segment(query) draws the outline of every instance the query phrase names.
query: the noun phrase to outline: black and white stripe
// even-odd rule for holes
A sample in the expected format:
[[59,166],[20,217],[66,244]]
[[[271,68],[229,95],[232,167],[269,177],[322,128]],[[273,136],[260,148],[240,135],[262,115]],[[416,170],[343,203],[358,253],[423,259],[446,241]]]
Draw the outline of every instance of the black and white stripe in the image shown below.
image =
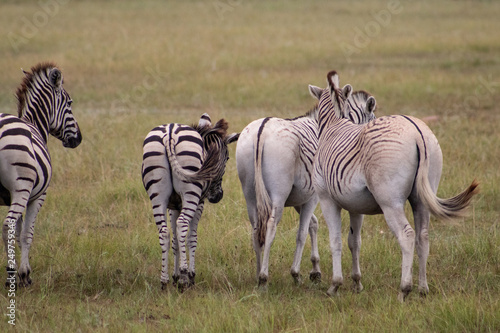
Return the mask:
[[[389,227],[397,239],[402,251],[402,273],[399,298],[402,302],[412,288],[412,270],[414,250],[416,245],[419,259],[419,290],[423,295],[429,292],[426,277],[426,263],[429,251],[429,239],[428,234],[430,214],[446,219],[463,216],[478,185],[475,181],[459,195],[449,199],[441,199],[436,196],[442,168],[442,153],[436,138],[430,129],[421,120],[408,116],[389,116],[377,118],[365,124],[358,125],[348,120],[350,104],[348,97],[352,89],[348,85],[339,90],[339,81],[337,73],[331,71],[327,77],[328,87],[324,89],[313,87],[319,100],[319,143],[314,165],[314,183],[329,230],[333,269],[332,286],[327,293],[335,294],[343,281],[341,265],[341,209],[349,210],[351,227],[348,239],[348,244],[351,251],[353,268],[351,276],[356,290],[362,289],[359,259],[361,240],[360,233],[364,214],[383,214]],[[407,199],[413,209],[415,231],[410,225],[405,215],[404,208]],[[376,104],[374,97],[362,94],[358,97],[366,100],[365,107],[369,110],[375,110]]]
[[[6,250],[9,258],[9,246],[12,250],[12,236],[9,232],[15,224],[17,242],[21,249],[21,263],[18,273],[21,285],[31,285],[29,255],[30,246],[32,241],[36,216],[44,201],[47,189],[50,182],[52,171],[50,157],[47,146],[47,141],[50,134],[60,139],[65,147],[75,148],[80,144],[82,137],[77,123],[71,111],[72,100],[63,87],[63,79],[61,71],[52,63],[42,63],[32,68],[30,72],[24,72],[25,76],[16,93],[18,101],[18,116],[6,114],[0,114],[0,205],[10,206],[9,211],[3,225],[3,238]],[[17,268],[13,261],[8,263],[8,270],[14,272]],[[23,224],[22,214],[26,209],[26,213]]]
[[[291,119],[269,117],[253,121],[242,132],[238,141],[236,154],[238,173],[246,201],[249,218],[253,229],[253,245],[257,261],[257,277],[261,286],[266,285],[268,278],[269,257],[271,245],[274,241],[277,226],[282,216],[284,207],[294,207],[301,217],[297,233],[295,254],[290,273],[297,283],[300,279],[300,264],[308,230],[311,238],[311,260],[313,267],[310,273],[310,279],[316,281],[321,279],[317,241],[318,222],[314,212],[318,202],[312,182],[313,162],[318,145],[318,110],[317,106],[305,115]],[[366,110],[361,103],[365,102],[356,94],[349,102],[349,108],[346,112],[352,121],[364,123],[375,116],[365,114]],[[311,90],[311,94],[315,97],[323,91],[322,90]]]
[[[169,210],[173,234],[172,245],[175,261],[173,278],[175,283],[181,288],[194,283],[195,273],[195,252],[197,245],[197,226],[203,210],[205,197],[212,203],[218,203],[223,197],[222,180],[228,158],[228,144],[237,140],[240,133],[227,134],[228,123],[223,119],[212,126],[209,114],[203,114],[198,125],[190,126],[174,123],[156,127],[146,136],[143,147],[143,154],[142,177],[144,186],[151,201],[155,220],[159,233],[160,245],[162,249],[162,260],[161,283],[164,288],[168,282],[168,253],[170,241],[170,234],[166,219],[166,211]],[[189,268],[186,252],[189,251]]]

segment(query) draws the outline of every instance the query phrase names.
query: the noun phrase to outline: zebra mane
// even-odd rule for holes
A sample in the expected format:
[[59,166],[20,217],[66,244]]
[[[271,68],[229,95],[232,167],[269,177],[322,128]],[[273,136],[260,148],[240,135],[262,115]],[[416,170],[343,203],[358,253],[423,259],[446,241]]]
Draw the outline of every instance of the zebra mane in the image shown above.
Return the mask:
[[209,125],[200,126],[199,124],[195,124],[191,125],[192,128],[198,132],[203,139],[208,135],[214,135],[214,134],[218,136],[222,139],[223,139],[227,136],[228,122],[224,119],[220,119],[213,127]]
[[205,158],[202,166],[199,170],[196,177],[198,181],[207,180],[211,181],[218,176],[222,176],[221,171],[223,174],[226,155],[221,153],[225,151],[222,149],[226,144],[225,140],[227,135],[228,123],[225,119],[220,119],[213,127],[209,125],[202,126],[196,125],[192,125],[192,128],[198,132],[202,138],[205,152]]
[[22,110],[24,109],[26,102],[26,94],[29,90],[33,88],[33,84],[36,77],[40,76],[45,73],[46,73],[47,69],[55,68],[57,67],[54,63],[50,62],[44,62],[36,65],[31,68],[31,72],[27,72],[23,70],[23,72],[25,75],[22,81],[20,86],[16,89],[16,96],[18,103],[18,116],[21,117],[22,115]]

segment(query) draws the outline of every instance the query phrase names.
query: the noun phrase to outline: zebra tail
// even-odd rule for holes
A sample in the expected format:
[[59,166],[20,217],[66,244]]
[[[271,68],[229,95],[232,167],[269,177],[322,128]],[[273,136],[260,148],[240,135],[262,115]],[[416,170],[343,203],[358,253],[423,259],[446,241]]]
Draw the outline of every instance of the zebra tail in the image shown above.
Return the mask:
[[426,207],[430,210],[431,214],[440,219],[447,220],[467,216],[468,210],[472,197],[479,192],[478,182],[474,180],[469,187],[454,197],[444,199],[437,197],[432,188],[428,179],[429,163],[429,156],[425,156],[419,160],[421,160],[421,165],[417,177],[417,194],[421,199]]
[[219,155],[217,147],[214,145],[210,145],[205,154],[206,158],[205,158],[201,167],[198,171],[194,172],[188,172],[182,168],[176,156],[174,146],[175,148],[175,144],[173,139],[168,138],[169,143],[166,146],[166,151],[168,159],[170,165],[172,170],[175,174],[179,180],[190,183],[203,181],[207,181],[213,179],[217,165],[218,165]]
[[255,178],[254,176],[255,184],[257,212],[257,233],[260,246],[263,246],[265,242],[267,229],[267,222],[271,216],[272,206],[271,200],[263,180],[262,169],[263,145],[264,147],[263,130],[266,121],[260,126],[256,141],[257,140],[255,152],[254,164]]

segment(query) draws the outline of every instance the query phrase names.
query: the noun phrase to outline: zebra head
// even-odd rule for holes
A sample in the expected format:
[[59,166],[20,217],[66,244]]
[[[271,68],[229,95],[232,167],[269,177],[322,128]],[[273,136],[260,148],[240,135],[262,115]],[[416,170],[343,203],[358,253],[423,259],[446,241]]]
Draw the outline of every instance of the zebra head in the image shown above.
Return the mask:
[[82,137],[77,123],[71,111],[71,105],[72,101],[69,95],[63,87],[63,77],[61,71],[52,63],[41,63],[31,68],[31,72],[23,71],[25,76],[20,87],[16,90],[16,96],[18,100],[18,117],[37,128],[44,141],[47,142],[49,133],[63,142],[63,146],[74,148],[80,144]]
[[71,106],[73,101],[62,85],[63,85],[63,77],[61,71],[57,68],[51,68],[48,73],[48,79],[53,95],[53,105],[49,112],[49,129],[51,134],[62,141],[64,147],[71,148],[77,147],[82,142],[82,136],[77,122],[72,112],[72,108]]
[[357,124],[363,124],[368,122],[376,118],[374,113],[376,109],[376,101],[374,97],[366,91],[361,90],[353,93],[349,96],[346,102],[344,113],[344,115],[354,123]]
[[330,114],[330,112],[333,108],[333,115],[338,118],[348,118],[348,114],[346,114],[346,102],[352,92],[352,85],[346,84],[341,90],[339,84],[339,79],[338,74],[334,71],[328,72],[327,79],[328,87],[324,89],[309,84],[309,91],[311,95],[319,100],[318,109],[320,110],[320,114]]
[[[226,164],[229,158],[228,148],[228,144],[236,141],[239,137],[240,133],[233,133],[227,136],[228,123],[223,118],[217,122],[213,128],[211,128],[203,135],[204,145],[208,155],[207,159],[213,158],[213,156],[217,155],[217,162],[214,166],[214,170],[213,174],[214,176],[210,182],[207,192],[207,198],[210,203],[218,203],[223,197],[222,179],[225,172]],[[199,125],[202,125],[210,127],[210,117],[205,113],[200,120]]]

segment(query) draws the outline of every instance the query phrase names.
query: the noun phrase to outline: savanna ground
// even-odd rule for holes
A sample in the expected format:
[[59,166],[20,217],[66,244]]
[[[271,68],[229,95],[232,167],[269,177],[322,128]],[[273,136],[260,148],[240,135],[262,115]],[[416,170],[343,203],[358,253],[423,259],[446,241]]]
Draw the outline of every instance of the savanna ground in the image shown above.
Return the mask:
[[[500,238],[499,234],[500,186],[500,114],[500,19],[500,3],[493,1],[248,1],[93,1],[45,0],[0,2],[0,112],[16,113],[14,93],[22,78],[21,70],[47,60],[56,62],[63,71],[66,88],[74,100],[73,109],[83,133],[83,142],[76,150],[66,150],[52,137],[49,143],[55,171],[46,202],[39,215],[31,255],[33,285],[9,297],[6,290],[0,293],[0,313],[4,314],[11,299],[15,299],[15,328],[1,315],[0,331],[69,332],[155,331],[162,329],[191,332],[342,331],[400,331],[498,332],[500,328]],[[172,122],[195,123],[203,112],[230,121],[230,131],[241,131],[250,121],[265,116],[293,117],[307,112],[315,103],[306,90],[309,83],[325,87],[327,71],[338,70],[342,84],[347,83],[376,95],[379,115],[406,114],[428,119],[441,145],[445,159],[439,194],[442,198],[457,194],[475,178],[481,182],[481,194],[475,197],[470,217],[450,223],[431,219],[429,270],[430,295],[422,299],[415,290],[403,305],[396,300],[401,271],[401,251],[381,216],[366,216],[362,236],[361,265],[365,290],[358,295],[350,292],[350,252],[344,243],[343,268],[346,281],[338,298],[325,295],[332,273],[326,224],[320,219],[319,241],[323,279],[317,286],[308,281],[310,244],[306,245],[302,266],[303,284],[296,286],[289,275],[295,244],[297,215],[287,208],[272,248],[269,291],[263,293],[256,287],[255,258],[251,245],[251,231],[238,178],[232,145],[224,183],[225,197],[218,205],[207,205],[199,227],[196,286],[180,294],[172,285],[165,291],[160,291],[160,249],[151,207],[139,177],[143,137],[156,125]],[[344,224],[346,242],[348,223]],[[7,262],[2,249],[1,261]],[[0,208],[3,217],[8,209]]]

